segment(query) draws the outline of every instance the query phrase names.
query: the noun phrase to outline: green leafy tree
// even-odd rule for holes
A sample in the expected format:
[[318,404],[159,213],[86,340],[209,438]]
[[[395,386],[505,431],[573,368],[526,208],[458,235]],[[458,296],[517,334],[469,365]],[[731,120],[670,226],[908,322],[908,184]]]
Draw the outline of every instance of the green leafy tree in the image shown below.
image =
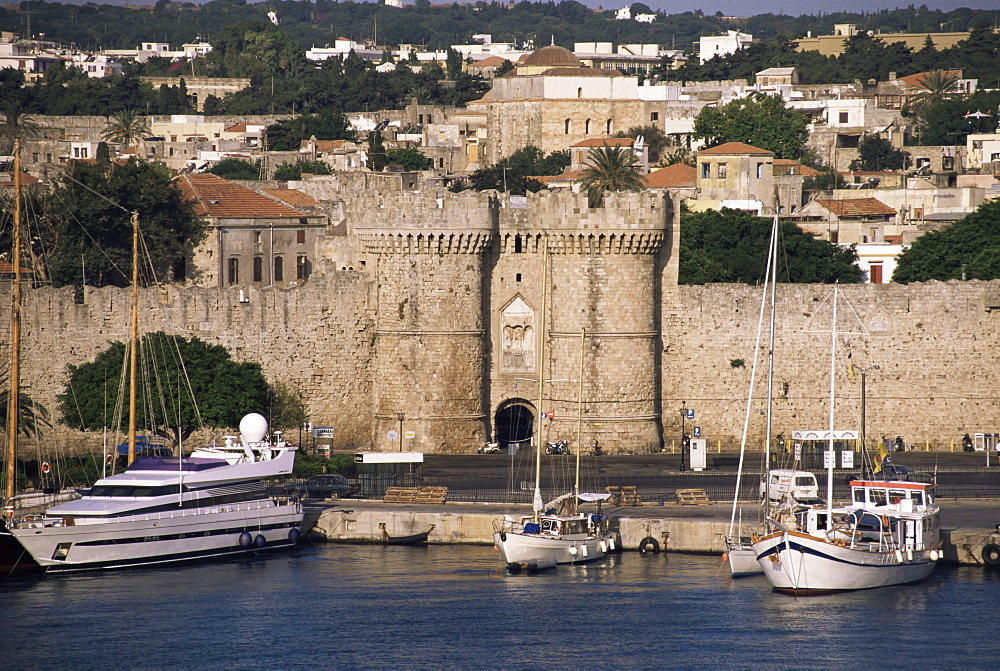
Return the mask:
[[[36,437],[40,435],[42,427],[51,427],[48,410],[42,404],[35,401],[24,391],[18,394],[17,410],[18,414],[18,432],[27,437]],[[0,375],[0,430],[6,432],[8,428],[8,407],[10,396],[10,379],[8,375]]]
[[[762,281],[766,266],[772,223],[771,218],[762,218],[743,210],[722,209],[681,215],[679,284],[702,284],[719,282],[758,283]],[[856,264],[857,256],[853,247],[841,247],[827,241],[817,239],[790,222],[782,222],[781,237],[783,268],[788,274],[780,280],[795,283],[856,283],[861,281],[862,273]]]
[[432,165],[431,159],[425,156],[419,149],[410,147],[403,147],[389,150],[386,155],[386,159],[387,165],[399,165],[406,171],[417,171],[430,169]]
[[520,195],[539,191],[543,186],[540,181],[530,178],[534,176],[555,175],[562,173],[570,161],[568,152],[554,152],[547,156],[539,148],[529,145],[516,151],[509,157],[502,159],[492,166],[475,171],[469,177],[469,187],[478,190],[495,190]]
[[628,147],[616,147],[604,146],[591,148],[588,153],[585,167],[582,172],[580,182],[581,188],[587,191],[589,208],[602,207],[607,192],[640,191],[644,189],[642,178],[637,169],[635,153]]
[[748,98],[734,100],[720,108],[706,107],[696,116],[692,137],[705,140],[707,149],[728,142],[739,142],[774,152],[776,158],[799,159],[802,155],[808,135],[805,116],[798,111],[787,109],[780,97],[757,93]]
[[212,76],[227,77],[250,77],[261,81],[272,76],[283,77],[300,71],[305,67],[304,50],[269,21],[257,18],[223,26],[210,40],[213,48],[206,58],[209,72]]
[[221,161],[205,171],[229,180],[260,180],[260,166],[259,161],[248,161],[244,159],[230,157]]
[[970,279],[990,280],[1000,278],[1000,268],[997,263],[1000,258],[1000,200],[986,200],[972,213],[945,229],[929,232],[915,239],[911,246],[899,255],[892,281],[904,284],[931,280]]
[[866,134],[859,143],[858,148],[859,158],[851,162],[851,170],[870,171],[903,170],[910,165],[910,156],[908,152],[893,147],[890,141],[873,134]]
[[383,170],[386,164],[387,159],[381,132],[374,130],[367,133],[368,149],[368,161],[367,166],[371,171],[379,172]]
[[302,142],[313,137],[319,140],[355,140],[355,133],[351,129],[350,121],[343,113],[332,109],[327,109],[317,114],[303,115],[273,124],[267,127],[268,149],[275,151],[294,151],[300,148]]
[[144,117],[140,115],[133,109],[126,108],[113,113],[108,119],[107,125],[100,135],[106,141],[124,144],[129,147],[142,139],[153,135]]
[[460,53],[449,47],[447,50],[446,66],[447,76],[448,79],[454,81],[461,75],[463,70],[462,65],[462,58]]
[[57,178],[50,194],[39,202],[39,237],[34,243],[47,252],[48,274],[54,286],[82,285],[84,281],[91,286],[128,286],[131,275],[132,237],[131,212],[138,211],[140,228],[151,265],[141,267],[140,278],[143,283],[153,282],[150,272],[159,280],[183,279],[185,257],[205,236],[205,223],[195,216],[192,209],[172,182],[165,165],[132,160],[123,165],[112,163],[106,166],[71,160],[64,176]]
[[274,174],[273,179],[283,181],[300,180],[303,173],[318,175],[328,175],[333,173],[329,165],[322,161],[314,161],[306,159],[300,159],[294,163],[283,163],[276,168]]
[[829,190],[846,188],[846,181],[833,166],[825,166],[818,169],[820,174],[806,177],[803,182],[803,190]]
[[[236,427],[243,416],[250,412],[267,412],[272,393],[257,363],[233,361],[224,346],[207,344],[196,337],[189,339],[156,331],[141,337],[139,347],[137,425],[149,431],[177,436],[179,423],[181,436],[185,438],[200,427]],[[95,431],[127,426],[127,406],[114,413],[107,410],[107,400],[116,398],[123,371],[125,344],[114,342],[90,363],[68,366],[69,378],[64,390],[58,397],[62,421],[71,428]]]
[[671,141],[659,127],[651,125],[632,127],[623,132],[616,133],[614,137],[630,138],[634,139],[641,136],[645,145],[648,149],[649,161],[651,165],[659,162],[663,154],[664,150],[671,146]]

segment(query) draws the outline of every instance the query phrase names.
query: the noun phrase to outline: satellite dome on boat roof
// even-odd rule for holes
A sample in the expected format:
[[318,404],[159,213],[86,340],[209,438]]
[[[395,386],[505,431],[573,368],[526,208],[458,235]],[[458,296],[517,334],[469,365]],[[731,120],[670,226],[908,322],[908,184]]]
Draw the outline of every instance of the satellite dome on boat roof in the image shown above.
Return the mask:
[[260,442],[266,438],[268,430],[268,422],[263,416],[257,413],[251,413],[244,416],[241,420],[239,426],[240,432],[243,439],[248,442]]

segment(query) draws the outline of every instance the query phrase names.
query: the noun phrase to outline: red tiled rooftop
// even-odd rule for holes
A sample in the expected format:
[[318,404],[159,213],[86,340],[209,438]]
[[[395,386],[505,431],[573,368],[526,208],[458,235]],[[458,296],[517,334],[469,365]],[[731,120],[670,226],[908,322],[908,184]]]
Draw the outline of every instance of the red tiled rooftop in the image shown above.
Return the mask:
[[233,218],[254,217],[285,218],[297,218],[304,216],[298,210],[212,174],[183,174],[175,180],[186,200],[192,203],[198,216]]
[[317,152],[333,152],[344,148],[347,142],[346,140],[301,140],[300,152],[312,150],[313,143]]
[[631,147],[635,140],[631,138],[609,137],[607,138],[595,138],[581,141],[571,146],[573,147]]
[[[13,264],[5,261],[0,261],[0,275],[9,275],[13,276],[15,272],[15,268]],[[21,265],[20,272],[23,274],[33,274],[34,271]]]
[[729,142],[707,149],[702,149],[697,152],[698,155],[707,154],[731,155],[738,154],[754,154],[773,155],[773,152],[765,149],[761,149],[741,142]]
[[320,202],[308,194],[296,189],[262,189],[263,192],[293,207],[311,207],[319,205]]
[[481,60],[476,61],[469,66],[472,67],[499,67],[506,63],[511,62],[500,56],[493,55]]
[[676,163],[665,168],[651,172],[642,178],[648,188],[672,188],[695,187],[697,176],[697,168],[683,163]]
[[[931,72],[923,72],[898,78],[899,81],[903,82],[905,88],[923,88],[922,83],[924,80],[930,76]],[[946,76],[962,77],[962,70],[946,70],[942,72]]]
[[816,203],[822,206],[838,217],[851,216],[894,215],[898,212],[875,198],[859,198],[838,200],[830,199],[816,199]]

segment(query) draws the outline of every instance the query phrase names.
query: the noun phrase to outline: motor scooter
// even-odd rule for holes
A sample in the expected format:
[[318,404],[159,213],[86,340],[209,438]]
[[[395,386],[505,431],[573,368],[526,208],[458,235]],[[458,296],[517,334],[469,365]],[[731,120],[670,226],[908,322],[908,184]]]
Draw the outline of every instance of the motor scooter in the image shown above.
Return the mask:
[[568,444],[564,439],[556,442],[546,442],[545,453],[548,455],[558,455],[569,454]]
[[491,443],[484,443],[479,446],[477,452],[480,454],[500,454],[500,448],[498,442],[493,442]]

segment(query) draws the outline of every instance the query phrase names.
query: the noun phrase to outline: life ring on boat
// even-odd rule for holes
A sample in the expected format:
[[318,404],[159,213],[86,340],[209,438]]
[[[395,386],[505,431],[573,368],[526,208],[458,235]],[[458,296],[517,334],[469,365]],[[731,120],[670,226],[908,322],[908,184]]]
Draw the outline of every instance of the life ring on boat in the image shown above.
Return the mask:
[[51,465],[47,462],[42,462],[41,467],[41,472],[45,474],[48,474],[51,470]]
[[985,565],[993,568],[1000,567],[1000,545],[991,543],[984,546],[981,552],[981,555]]
[[653,554],[658,554],[660,550],[659,542],[655,538],[648,536],[641,540],[638,549],[640,554],[652,553]]

